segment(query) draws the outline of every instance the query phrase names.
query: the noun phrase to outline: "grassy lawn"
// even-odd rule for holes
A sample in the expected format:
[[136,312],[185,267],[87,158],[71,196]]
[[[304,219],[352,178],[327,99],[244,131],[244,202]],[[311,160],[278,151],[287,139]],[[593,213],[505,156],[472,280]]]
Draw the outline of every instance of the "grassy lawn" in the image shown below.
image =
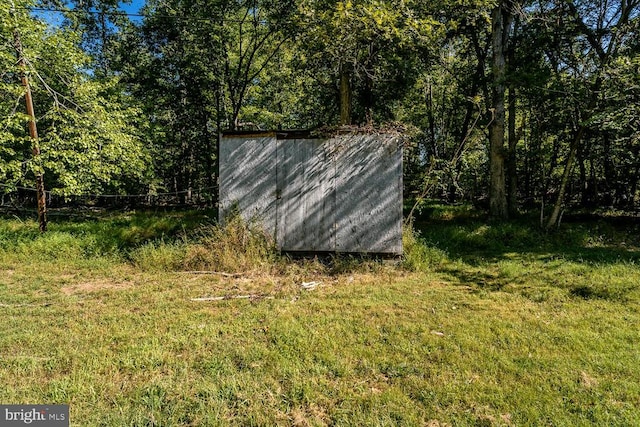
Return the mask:
[[[294,262],[275,256],[251,241],[254,235],[199,228],[199,224],[211,222],[206,213],[131,213],[79,219],[57,219],[42,237],[33,221],[8,217],[0,218],[0,385],[0,403],[69,403],[73,426],[285,425],[410,426],[483,425],[637,425],[640,419],[640,234],[636,223],[620,225],[604,220],[567,224],[549,236],[536,230],[534,219],[489,225],[472,213],[435,209],[415,225],[422,237],[406,239],[407,256],[399,266],[352,259],[335,259],[327,264],[312,260]],[[196,301],[191,298],[240,295],[252,298]],[[214,269],[230,274],[195,274],[186,271]],[[316,289],[304,290],[302,282],[320,282]]]

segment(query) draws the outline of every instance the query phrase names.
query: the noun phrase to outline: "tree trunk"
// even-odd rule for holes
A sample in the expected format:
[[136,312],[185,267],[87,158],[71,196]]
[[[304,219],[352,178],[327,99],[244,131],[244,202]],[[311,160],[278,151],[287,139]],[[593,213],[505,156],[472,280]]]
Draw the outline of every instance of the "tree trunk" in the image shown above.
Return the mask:
[[[31,91],[26,71],[26,67],[20,35],[17,28],[14,32],[14,43],[20,71],[22,85],[25,91],[25,101],[27,113],[29,117],[29,122],[28,126],[32,145],[32,154],[35,161],[39,163],[40,152],[36,120]],[[39,229],[42,233],[47,230],[47,219],[46,196],[44,184],[44,179],[42,170],[35,173],[36,177],[36,190],[38,211]]]
[[[640,178],[640,164],[636,164],[635,171],[631,176],[632,182],[631,180],[630,193],[629,208],[634,209],[637,204],[638,200],[637,194],[638,186],[638,182]],[[638,153],[636,151],[636,158],[638,157]]]
[[222,86],[222,82],[219,82],[216,92],[216,132],[215,155],[214,176],[215,174],[213,194],[214,192],[214,207],[219,208],[220,192],[220,153],[222,138],[223,109],[222,104],[223,91]]
[[546,225],[546,230],[550,229],[558,223],[559,218],[564,198],[571,173],[577,154],[578,147],[580,142],[581,141],[585,131],[585,127],[581,125],[575,135],[571,142],[570,149],[556,200],[552,213]]
[[[516,107],[517,95],[515,84],[511,78],[508,87],[508,103],[509,107],[508,114],[508,144],[509,148],[507,162],[508,202],[508,206],[510,215],[516,215],[518,212],[518,186],[517,161],[517,146],[520,136],[516,131],[516,115],[517,111]],[[514,46],[510,45],[507,51],[507,67],[512,70],[515,66],[515,53]],[[513,28],[513,35],[512,40],[516,38],[516,34],[519,27],[519,20],[516,18]]]
[[[570,145],[570,149],[563,174],[560,187],[552,213],[545,227],[548,230],[558,224],[560,213],[565,195],[566,189],[577,154],[578,148],[586,131],[585,120],[579,126]],[[598,74],[591,88],[591,99],[585,111],[591,112],[595,108],[600,90],[602,86],[603,80],[602,76]]]
[[589,150],[585,147],[581,150],[578,150],[577,155],[578,165],[579,167],[580,179],[581,201],[582,207],[587,207],[591,204],[590,189],[590,184],[588,181],[587,174],[586,161],[587,161],[585,153]]
[[508,144],[509,148],[506,167],[508,175],[508,201],[509,213],[514,216],[518,211],[518,188],[517,165],[517,155],[516,151],[518,139],[519,139],[516,130],[516,93],[513,84],[510,84],[509,89],[508,139]]
[[489,126],[490,186],[489,193],[489,215],[495,219],[508,219],[508,211],[505,172],[505,149],[504,145],[505,111],[505,87],[506,65],[505,57],[506,41],[509,31],[509,14],[502,3],[492,11],[492,76],[493,80],[492,93],[492,104],[491,108],[492,120]]
[[429,137],[431,144],[431,153],[435,158],[439,158],[435,126],[435,115],[434,110],[433,91],[433,87],[430,76],[428,80],[428,85],[426,95],[427,112],[429,131]]
[[352,92],[349,72],[343,63],[340,68],[340,125],[351,125],[352,121]]
[[612,152],[612,144],[608,132],[605,131],[602,139],[603,147],[602,160],[603,158],[604,180],[604,185],[607,197],[607,198],[612,206],[614,204],[615,194],[617,190],[617,172],[613,161],[614,155]]

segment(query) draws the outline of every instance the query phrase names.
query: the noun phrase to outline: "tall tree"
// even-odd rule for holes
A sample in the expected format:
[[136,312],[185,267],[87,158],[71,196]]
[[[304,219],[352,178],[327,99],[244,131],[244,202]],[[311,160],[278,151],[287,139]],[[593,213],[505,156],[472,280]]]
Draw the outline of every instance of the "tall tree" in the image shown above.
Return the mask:
[[[0,76],[0,130],[0,151],[4,153],[0,160],[0,179],[11,188],[28,185],[32,175],[43,173],[46,186],[52,193],[65,195],[109,191],[127,191],[145,184],[148,158],[140,139],[140,123],[135,122],[139,112],[127,102],[128,96],[117,90],[117,81],[95,81],[87,70],[91,61],[78,47],[79,35],[68,28],[50,27],[27,11],[34,4],[27,0],[15,0],[15,13],[11,13],[10,0],[0,0],[0,69],[5,70]],[[18,78],[25,71],[29,76],[38,126],[40,154],[37,159],[32,158],[28,149],[30,144],[26,126],[30,120],[28,116],[19,112],[16,107],[25,93]],[[14,29],[20,27],[24,69],[15,61]]]
[[640,12],[640,0],[622,0],[612,3],[607,0],[597,0],[578,3],[570,1],[563,4],[560,11],[566,14],[566,19],[575,28],[577,36],[574,46],[580,49],[587,62],[575,70],[576,76],[584,78],[586,84],[584,88],[587,92],[586,105],[580,106],[580,113],[579,121],[574,130],[553,210],[546,224],[546,228],[550,228],[558,224],[567,188],[579,148],[590,126],[597,114],[597,108],[601,98],[605,75],[613,60],[621,54],[637,32],[631,23],[639,18]]
[[122,70],[131,90],[144,104],[153,131],[149,135],[155,150],[156,168],[165,188],[178,192],[185,202],[191,200],[193,189],[204,188],[210,201],[215,198],[216,161],[215,154],[219,136],[223,129],[238,129],[248,124],[243,114],[255,117],[257,109],[264,108],[254,103],[253,90],[290,36],[286,23],[292,10],[290,0],[269,1],[265,0],[173,0],[168,2],[150,1],[146,7],[146,17],[139,28],[132,27],[128,29],[121,45],[121,60],[118,68]]
[[513,18],[512,10],[513,6],[512,2],[508,0],[500,0],[498,4],[493,10],[491,15],[492,31],[491,35],[492,45],[492,57],[491,118],[489,126],[490,189],[489,194],[489,212],[492,217],[498,219],[506,219],[509,213],[507,199],[505,165],[506,152],[505,145],[505,119],[506,55]]
[[418,77],[421,50],[440,35],[443,27],[429,15],[417,15],[408,2],[397,0],[376,1],[372,0],[349,1],[323,0],[305,0],[299,4],[300,31],[298,36],[299,48],[304,54],[305,65],[324,77],[314,82],[327,85],[324,92],[331,95],[326,101],[327,106],[332,106],[334,120],[342,124],[356,123],[361,124],[374,121],[386,121],[394,119],[394,112],[390,106],[402,99]]

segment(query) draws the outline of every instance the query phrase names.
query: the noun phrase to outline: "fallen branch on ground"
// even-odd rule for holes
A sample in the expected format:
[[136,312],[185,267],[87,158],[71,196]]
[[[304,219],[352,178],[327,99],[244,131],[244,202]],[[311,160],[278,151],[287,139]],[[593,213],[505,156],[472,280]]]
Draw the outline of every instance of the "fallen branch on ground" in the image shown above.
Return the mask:
[[308,290],[314,290],[315,288],[321,284],[321,282],[313,281],[311,282],[304,282],[300,285],[303,289]]
[[47,302],[45,303],[33,303],[13,304],[8,304],[0,303],[0,307],[8,308],[27,307],[34,307],[39,306],[46,307],[51,305],[52,304]]
[[228,273],[224,272],[208,271],[183,271],[179,273],[188,274],[199,274],[206,275],[204,274],[219,275],[225,277],[239,277],[243,275],[242,273]]
[[267,296],[256,294],[252,294],[248,295],[229,295],[225,296],[209,297],[191,298],[191,301],[218,301],[234,299],[274,299],[274,296]]

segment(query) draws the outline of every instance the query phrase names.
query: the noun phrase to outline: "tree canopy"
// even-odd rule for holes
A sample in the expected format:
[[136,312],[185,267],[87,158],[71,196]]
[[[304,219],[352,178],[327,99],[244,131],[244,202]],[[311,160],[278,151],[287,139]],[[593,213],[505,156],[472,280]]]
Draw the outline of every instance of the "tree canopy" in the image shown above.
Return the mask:
[[[136,191],[146,187],[152,177],[148,165],[151,160],[142,140],[147,121],[142,120],[140,107],[123,91],[117,75],[97,79],[93,72],[91,58],[81,47],[81,36],[70,27],[55,27],[29,12],[34,3],[20,0],[2,0],[0,10],[0,90],[2,94],[0,106],[0,179],[5,189],[30,186],[33,173],[44,172],[46,187],[55,194],[67,195],[72,194]],[[26,128],[30,118],[24,113],[23,100],[25,88],[20,85],[20,73],[26,73],[33,98],[39,136],[38,141],[32,141]],[[14,40],[18,35],[22,43],[25,69],[21,71]],[[33,156],[31,146],[36,143],[40,149],[40,157]]]
[[[148,0],[135,20],[123,13],[118,2],[107,0],[60,2],[49,0],[0,0],[0,191],[8,194],[18,187],[29,187],[36,172],[44,172],[47,189],[60,195],[177,192],[188,203],[197,191],[206,203],[216,203],[216,148],[223,130],[312,128],[342,124],[373,126],[394,123],[411,129],[405,152],[405,192],[408,199],[418,201],[434,198],[452,201],[468,200],[486,208],[498,219],[532,207],[547,207],[546,227],[556,225],[564,207],[636,209],[640,205],[638,183],[640,176],[640,0],[501,1],[327,0]],[[33,142],[26,131],[28,120],[21,103],[24,94],[13,40],[16,32],[21,36],[41,137]],[[36,158],[30,150],[35,142],[42,151]],[[63,17],[55,23],[52,14]]]

